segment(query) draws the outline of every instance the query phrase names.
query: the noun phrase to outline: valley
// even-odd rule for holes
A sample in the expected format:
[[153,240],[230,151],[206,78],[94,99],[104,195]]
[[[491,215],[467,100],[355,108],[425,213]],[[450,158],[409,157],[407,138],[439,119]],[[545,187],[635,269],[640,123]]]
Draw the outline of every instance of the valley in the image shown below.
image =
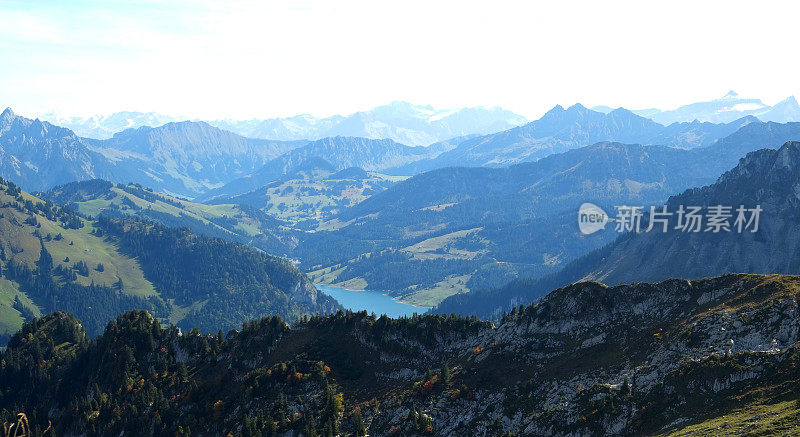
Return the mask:
[[[188,200],[168,187],[87,177],[30,194],[5,179],[0,192],[0,336],[8,344],[0,370],[1,418],[22,410],[33,424],[54,423],[58,432],[78,432],[90,426],[99,433],[125,433],[146,422],[155,430],[198,430],[211,434],[250,429],[272,435],[300,430],[305,434],[446,435],[614,434],[685,435],[724,428],[734,433],[782,432],[797,427],[796,368],[798,264],[794,254],[797,195],[800,123],[776,123],[745,119],[728,124],[690,123],[669,128],[683,144],[629,144],[618,141],[635,135],[664,139],[667,131],[619,110],[610,117],[575,106],[546,116],[564,123],[547,129],[581,135],[528,139],[505,150],[512,153],[547,143],[541,157],[523,154],[505,163],[423,169],[440,156],[490,145],[509,133],[461,138],[427,151],[380,140],[333,138],[297,145],[250,173]],[[588,200],[611,212],[617,205],[758,204],[764,207],[761,230],[751,234],[617,233],[611,227],[587,236],[575,227],[577,207]],[[59,386],[58,398],[46,397],[49,382],[70,374],[73,382]],[[65,414],[65,401],[75,404],[87,422]],[[150,135],[125,145],[130,151],[154,143]],[[45,356],[36,377],[31,376],[32,356]],[[119,366],[102,370],[96,365],[123,356]],[[89,402],[78,401],[89,388],[102,397]],[[634,123],[608,133],[622,118]],[[187,124],[170,135],[194,131]],[[583,129],[600,126],[594,138]],[[400,176],[395,169],[418,169]],[[528,130],[544,129],[542,120]]]
[[763,437],[800,435],[800,105],[798,101],[797,2],[520,2],[122,1],[0,1],[0,386],[0,437],[635,437]]
[[[466,136],[425,147],[411,147],[386,140],[340,137],[281,145],[285,153],[265,162],[263,151],[255,155],[265,165],[218,188],[212,188],[192,201],[170,194],[171,188],[159,183],[156,189],[133,182],[85,182],[57,187],[39,194],[58,204],[68,204],[86,217],[134,216],[169,226],[187,226],[195,232],[244,244],[291,260],[319,283],[358,289],[380,289],[407,303],[431,308],[450,296],[500,287],[517,278],[536,278],[556,273],[570,262],[611,242],[615,236],[607,233],[584,236],[575,232],[571,218],[580,203],[590,201],[607,209],[622,204],[658,205],[685,189],[711,184],[748,152],[764,147],[777,147],[800,134],[800,123],[764,123],[751,116],[720,124],[693,122],[662,126],[627,110],[597,112],[576,104],[566,109],[557,107],[538,120],[497,134]],[[194,142],[197,136],[212,135],[203,142],[234,141],[244,153],[258,144],[269,145],[271,153],[281,153],[274,143],[253,143],[204,124],[185,122],[127,132],[101,143],[91,139],[86,149],[97,151],[106,146],[105,157],[128,148],[139,156],[178,152],[175,146]],[[506,163],[444,158],[459,153],[475,154],[480,149],[489,156],[508,153]],[[636,145],[602,140],[655,142],[662,145]],[[544,143],[541,156],[526,155]],[[221,153],[205,146],[193,153]]]

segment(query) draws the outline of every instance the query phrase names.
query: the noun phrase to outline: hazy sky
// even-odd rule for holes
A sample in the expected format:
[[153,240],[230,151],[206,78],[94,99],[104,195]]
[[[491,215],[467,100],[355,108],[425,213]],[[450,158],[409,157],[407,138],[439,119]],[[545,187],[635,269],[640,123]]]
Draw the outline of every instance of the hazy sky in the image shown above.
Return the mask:
[[399,99],[446,108],[480,105],[500,105],[534,119],[555,104],[573,104],[671,108],[685,103],[719,97],[732,88],[744,96],[761,97],[768,105],[794,93],[800,96],[800,58],[797,54],[799,2],[671,1],[559,1],[537,2],[404,0],[395,2],[369,1],[139,1],[0,0],[0,107],[11,106],[21,114],[34,115],[53,110],[65,115],[86,115],[127,110],[150,111],[200,118],[243,118],[282,116],[304,113],[323,115],[354,112]]

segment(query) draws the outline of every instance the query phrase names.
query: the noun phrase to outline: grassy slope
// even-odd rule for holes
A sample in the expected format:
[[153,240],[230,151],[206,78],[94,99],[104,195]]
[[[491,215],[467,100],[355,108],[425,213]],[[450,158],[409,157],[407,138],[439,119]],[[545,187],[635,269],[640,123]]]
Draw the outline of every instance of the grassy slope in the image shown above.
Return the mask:
[[[33,268],[39,257],[41,248],[39,238],[33,234],[37,231],[44,239],[45,246],[52,256],[54,266],[72,267],[81,260],[90,267],[88,276],[78,275],[78,282],[84,285],[92,283],[111,286],[121,277],[124,285],[123,292],[130,295],[145,296],[155,295],[156,291],[151,283],[145,279],[143,272],[136,261],[121,254],[117,248],[100,237],[91,234],[94,228],[89,221],[84,221],[84,227],[80,229],[66,229],[59,224],[37,214],[38,226],[24,222],[31,217],[29,213],[19,211],[12,206],[17,201],[4,191],[0,191],[0,213],[0,244],[6,255],[7,260],[13,259],[17,262],[24,263]],[[12,282],[2,277],[0,281],[0,334],[17,332],[23,321],[19,312],[11,307],[15,296],[19,296],[22,303],[36,314],[40,314],[39,308]],[[27,193],[22,193],[23,199],[37,203],[42,201]],[[99,262],[104,268],[101,273],[97,268]],[[59,234],[63,235],[60,240],[54,239]],[[47,241],[48,234],[53,238]]]
[[23,324],[24,320],[20,312],[16,309],[12,307],[16,297],[29,309],[37,316],[41,316],[41,312],[37,306],[23,293],[19,292],[17,285],[4,278],[0,278],[0,335],[5,334],[12,334],[18,331]]
[[727,414],[695,423],[679,426],[658,435],[664,437],[711,436],[740,436],[744,435],[755,436],[796,435],[800,426],[800,404],[799,400],[765,401],[753,402],[745,407],[732,410]]
[[222,231],[232,231],[213,222],[213,220],[225,217],[234,217],[238,220],[234,229],[246,235],[254,235],[258,233],[258,223],[241,212],[237,206],[229,204],[213,205],[201,204],[170,197],[171,201],[180,204],[180,207],[160,200],[152,201],[146,200],[115,186],[110,189],[110,195],[100,198],[96,198],[76,203],[79,212],[84,215],[91,216],[98,216],[103,210],[113,206],[119,207],[120,212],[133,214],[134,210],[124,205],[124,198],[141,208],[178,217],[183,215],[215,227]]
[[306,220],[313,220],[320,223],[319,229],[336,229],[342,225],[328,220],[343,208],[355,205],[377,192],[382,191],[392,184],[404,179],[404,177],[390,176],[370,172],[368,178],[355,180],[347,179],[337,179],[317,177],[295,178],[270,185],[259,191],[257,197],[247,195],[248,203],[259,206],[263,211],[280,219],[294,224]]

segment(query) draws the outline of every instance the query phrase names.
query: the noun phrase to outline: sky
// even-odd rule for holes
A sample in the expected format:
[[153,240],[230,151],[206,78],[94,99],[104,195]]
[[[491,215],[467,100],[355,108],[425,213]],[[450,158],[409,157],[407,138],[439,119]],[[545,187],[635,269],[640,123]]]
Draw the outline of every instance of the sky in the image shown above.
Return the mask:
[[55,112],[60,115],[83,116],[131,110],[197,118],[263,118],[308,113],[319,116],[346,114],[399,100],[445,108],[472,106],[500,106],[534,119],[556,104],[608,105],[613,107],[670,109],[686,103],[720,97],[732,88],[745,97],[758,97],[770,105],[792,94],[800,96],[800,58],[797,54],[799,2],[679,1],[423,1],[409,0],[386,2],[377,0],[211,1],[202,0],[150,1],[0,0],[0,107],[11,107],[23,116]]

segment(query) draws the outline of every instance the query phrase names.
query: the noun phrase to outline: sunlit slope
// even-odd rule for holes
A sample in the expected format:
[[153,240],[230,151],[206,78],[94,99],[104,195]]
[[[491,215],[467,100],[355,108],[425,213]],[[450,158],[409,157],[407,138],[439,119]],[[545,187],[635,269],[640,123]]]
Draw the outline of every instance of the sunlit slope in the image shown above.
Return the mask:
[[231,204],[206,205],[155,192],[137,184],[116,184],[102,180],[92,180],[72,183],[57,187],[40,195],[58,204],[67,205],[86,217],[97,217],[101,215],[114,218],[133,216],[160,223],[172,227],[186,227],[197,233],[248,244],[271,253],[284,255],[294,243],[289,232],[280,221],[250,206]]
[[[22,291],[16,281],[8,279],[10,266],[17,265],[36,270],[43,246],[52,257],[54,271],[67,271],[75,283],[85,286],[94,285],[111,287],[121,282],[123,286],[118,288],[120,293],[133,296],[144,297],[157,295],[151,283],[145,279],[143,272],[136,261],[120,253],[116,247],[97,234],[92,223],[66,210],[19,190],[15,185],[2,181],[0,185],[0,256],[4,275],[0,282],[0,335],[12,333],[19,329],[24,320],[23,313],[27,310],[34,314],[41,314],[40,308]],[[57,274],[52,277],[58,283],[66,283],[70,278]]]
[[245,215],[234,207],[222,206],[202,207],[170,197],[157,195],[133,185],[122,187],[91,181],[88,188],[107,190],[100,195],[87,196],[85,191],[70,190],[74,201],[65,203],[75,207],[92,207],[105,212],[94,219],[24,192],[11,183],[0,184],[0,261],[3,279],[0,283],[0,339],[2,343],[26,320],[43,313],[63,310],[79,317],[89,335],[96,335],[119,313],[133,309],[145,309],[159,319],[189,329],[197,327],[213,332],[238,328],[243,321],[264,315],[277,315],[291,321],[303,315],[325,313],[340,308],[333,300],[318,293],[307,277],[289,262],[235,241],[247,235]]

